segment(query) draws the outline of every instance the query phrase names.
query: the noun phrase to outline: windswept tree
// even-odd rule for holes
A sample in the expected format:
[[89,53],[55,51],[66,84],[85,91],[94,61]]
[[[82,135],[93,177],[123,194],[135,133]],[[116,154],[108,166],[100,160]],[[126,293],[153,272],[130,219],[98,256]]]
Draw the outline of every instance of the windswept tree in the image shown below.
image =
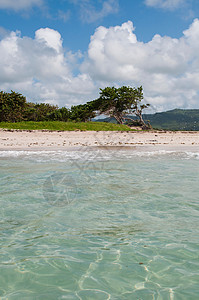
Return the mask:
[[[59,108],[56,106],[46,103],[36,103],[26,102],[26,98],[20,94],[12,91],[10,93],[0,92],[0,121],[14,122],[23,121],[45,121],[50,120],[63,121],[67,121],[71,120],[77,122],[84,122],[91,121],[96,115],[103,114],[108,115],[115,118],[119,124],[124,124],[128,119],[132,123],[138,122],[143,128],[148,128],[142,117],[142,111],[150,105],[148,104],[143,104],[143,93],[142,86],[137,88],[123,86],[119,88],[111,87],[107,87],[103,89],[100,89],[100,96],[97,100],[90,101],[85,104],[83,104],[72,106],[70,110],[65,107]],[[128,117],[133,114],[137,116],[137,120]]]
[[142,117],[142,113],[143,109],[148,107],[150,104],[142,104],[143,96],[143,91],[142,86],[137,88],[127,87],[128,86],[123,86],[119,88],[111,87],[107,87],[103,89],[100,89],[100,97],[93,101],[89,102],[91,106],[92,106],[94,110],[98,111],[99,114],[103,114],[108,115],[115,118],[119,124],[125,123],[128,115],[134,114],[138,117],[140,125],[144,128],[148,128],[148,125],[144,121]]
[[[140,124],[144,129],[151,128],[151,126],[149,122],[146,124],[142,116],[142,114],[143,110],[149,107],[150,105],[149,103],[145,104],[146,103],[142,103],[143,99],[144,99],[143,94],[143,90],[142,86],[135,89],[134,90],[134,102],[128,112],[130,115],[133,114],[137,117]],[[131,121],[132,122],[133,122],[132,118]]]

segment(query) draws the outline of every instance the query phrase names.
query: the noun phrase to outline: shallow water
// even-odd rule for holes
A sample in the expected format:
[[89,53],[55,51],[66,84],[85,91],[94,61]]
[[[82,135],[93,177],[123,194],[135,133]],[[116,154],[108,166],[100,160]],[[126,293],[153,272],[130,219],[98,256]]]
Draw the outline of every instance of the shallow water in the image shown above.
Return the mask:
[[67,151],[0,151],[0,199],[1,207],[0,230],[0,295],[1,299],[146,299],[198,299],[199,291],[199,204],[199,152],[151,151],[95,149],[86,148],[81,150]]

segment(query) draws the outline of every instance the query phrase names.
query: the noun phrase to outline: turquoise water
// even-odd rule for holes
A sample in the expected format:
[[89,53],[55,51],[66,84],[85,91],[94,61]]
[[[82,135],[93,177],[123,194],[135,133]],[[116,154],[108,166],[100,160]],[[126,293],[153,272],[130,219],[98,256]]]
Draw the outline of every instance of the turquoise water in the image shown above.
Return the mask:
[[141,151],[134,149],[122,150],[92,149],[86,148],[82,150],[49,152],[0,151],[0,201],[1,207],[0,230],[0,299],[159,299],[198,299],[199,293],[199,152]]

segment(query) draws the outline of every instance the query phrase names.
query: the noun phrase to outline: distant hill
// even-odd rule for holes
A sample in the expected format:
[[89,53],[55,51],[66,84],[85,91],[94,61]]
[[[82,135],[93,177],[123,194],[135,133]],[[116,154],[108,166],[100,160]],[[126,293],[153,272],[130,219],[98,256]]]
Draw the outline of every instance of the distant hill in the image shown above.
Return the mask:
[[[195,131],[199,131],[199,109],[176,109],[168,111],[152,114],[144,114],[143,117],[144,120],[149,120],[152,127],[157,129],[176,130]],[[113,118],[105,118],[97,121],[100,121],[105,122],[116,123],[115,119]],[[130,118],[136,119],[136,117],[132,117]]]
[[199,130],[199,109],[186,109],[188,110],[182,109],[175,109],[165,112],[158,113],[152,114],[145,114],[144,116],[144,120],[149,120],[153,128],[161,129],[174,130]]

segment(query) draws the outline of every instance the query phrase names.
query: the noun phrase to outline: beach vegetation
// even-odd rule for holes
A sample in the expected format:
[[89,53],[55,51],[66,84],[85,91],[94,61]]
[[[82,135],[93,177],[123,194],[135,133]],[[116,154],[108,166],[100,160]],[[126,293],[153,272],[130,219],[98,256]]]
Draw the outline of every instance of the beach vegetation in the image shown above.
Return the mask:
[[22,95],[13,91],[10,92],[12,93],[6,93],[2,91],[0,93],[0,121],[14,122],[23,120],[23,117],[26,106],[26,98]]
[[131,123],[137,123],[134,125],[140,125],[144,129],[150,128],[150,125],[146,123],[142,117],[142,111],[151,105],[143,103],[143,90],[142,86],[135,88],[123,86],[119,88],[111,87],[107,87],[103,89],[100,89],[100,97],[97,99],[89,103],[92,108],[100,114],[107,115],[116,119],[119,124],[124,124],[129,120],[128,115],[135,115],[137,118],[137,120],[130,119]]
[[67,122],[70,118],[70,113],[69,109],[65,108],[67,107],[63,107],[59,109],[56,109],[53,111],[48,115],[48,119],[54,121],[60,121]]
[[117,124],[102,122],[74,122],[52,121],[41,121],[37,122],[31,121],[23,121],[21,122],[10,123],[8,122],[0,122],[0,128],[3,128],[7,130],[37,130],[58,131],[132,131],[134,130],[125,125]]
[[96,114],[94,110],[93,110],[91,105],[88,104],[90,103],[87,103],[83,105],[72,106],[70,110],[70,119],[74,121],[81,122],[85,122],[92,121],[90,120],[96,116]]
[[132,118],[130,123],[136,123],[134,125],[142,126],[143,129],[148,129],[147,125],[142,117],[142,111],[150,105],[142,103],[143,97],[143,92],[142,87],[134,88],[124,86],[119,88],[111,87],[107,87],[103,89],[100,89],[100,96],[96,99],[80,105],[73,106],[69,109],[65,107],[59,108],[58,106],[47,103],[39,103],[27,102],[25,97],[18,93],[11,91],[11,93],[0,92],[0,122],[9,122],[13,123],[25,121],[39,122],[46,121],[75,122],[91,122],[95,117],[103,114],[115,118],[116,122],[122,125],[128,122],[128,115],[133,114],[138,117],[135,122]]
[[24,110],[23,116],[23,120],[30,121],[44,121],[50,118],[50,116],[58,110],[58,107],[47,103],[26,103],[26,106]]

